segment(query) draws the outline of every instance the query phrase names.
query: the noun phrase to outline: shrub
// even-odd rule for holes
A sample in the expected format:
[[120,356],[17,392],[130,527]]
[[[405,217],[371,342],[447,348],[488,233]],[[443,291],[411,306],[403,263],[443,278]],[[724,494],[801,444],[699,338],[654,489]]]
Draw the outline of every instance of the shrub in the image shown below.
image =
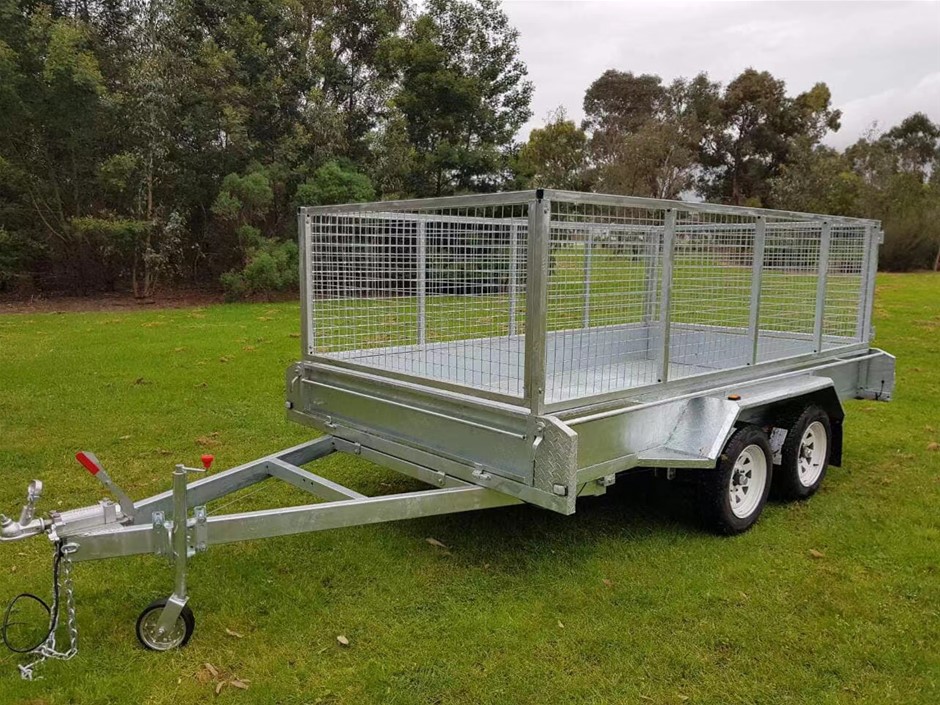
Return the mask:
[[279,291],[287,291],[296,287],[298,272],[298,245],[291,241],[279,241],[271,239],[264,239],[256,246],[249,248],[246,265],[239,271],[232,270],[221,275],[221,282],[225,291],[226,299],[230,301],[247,298],[255,295]]
[[358,172],[351,168],[346,168],[338,162],[334,161],[325,164],[316,171],[313,177],[298,186],[295,197],[296,205],[323,205],[369,201],[374,199],[375,194],[371,181],[367,175]]

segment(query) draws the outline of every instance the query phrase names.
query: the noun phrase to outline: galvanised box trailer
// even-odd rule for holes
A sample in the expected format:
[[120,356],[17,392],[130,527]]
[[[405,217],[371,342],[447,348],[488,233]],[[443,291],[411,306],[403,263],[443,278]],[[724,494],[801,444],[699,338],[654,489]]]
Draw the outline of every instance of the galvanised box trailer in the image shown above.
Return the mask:
[[[186,476],[199,469],[176,465],[172,490],[134,503],[114,484],[92,453],[78,453],[78,460],[108,487],[113,497],[91,507],[36,516],[41,483],[33,482],[18,521],[2,518],[2,540],[11,541],[45,533],[55,544],[54,596],[47,638],[32,650],[39,659],[75,655],[74,603],[69,576],[73,562],[145,554],[164,556],[177,567],[174,591],[145,608],[136,625],[143,646],[163,651],[187,644],[195,626],[186,586],[188,560],[216,544],[526,503],[564,514],[575,513],[580,498],[602,494],[623,473],[652,468],[670,479],[692,479],[700,485],[701,508],[711,528],[726,535],[747,530],[759,517],[772,485],[785,499],[803,499],[815,493],[829,466],[841,464],[845,398],[891,399],[895,358],[869,346],[880,226],[875,220],[541,189],[522,192],[303,208],[299,210],[302,358],[286,370],[286,417],[324,434],[311,441],[189,483]],[[425,482],[432,489],[370,498],[302,467],[334,451],[355,454]],[[309,491],[316,503],[232,514],[210,514],[206,503],[273,477]],[[55,647],[60,585],[66,593],[70,648],[61,652]]]

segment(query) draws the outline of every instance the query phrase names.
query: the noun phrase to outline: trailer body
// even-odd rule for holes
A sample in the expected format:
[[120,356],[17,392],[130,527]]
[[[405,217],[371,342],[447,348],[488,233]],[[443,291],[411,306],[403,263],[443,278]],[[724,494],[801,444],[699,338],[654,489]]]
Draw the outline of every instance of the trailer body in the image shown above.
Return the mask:
[[712,468],[736,424],[760,419],[771,426],[773,412],[799,399],[817,400],[829,411],[835,426],[834,465],[841,456],[842,398],[890,398],[893,387],[893,357],[871,347],[871,316],[878,247],[883,237],[878,221],[775,211],[546,190],[513,193],[299,209],[304,358],[286,372],[288,416],[357,447],[507,493],[524,501],[567,514],[575,511],[577,497],[602,492],[616,474],[639,467]]
[[[205,470],[176,464],[172,490],[135,502],[113,481],[93,454],[81,451],[76,458],[114,496],[94,506],[37,516],[42,482],[32,483],[18,521],[0,515],[0,542],[45,534],[56,544],[55,596],[47,639],[34,650],[37,661],[20,668],[25,678],[45,658],[72,658],[77,650],[70,568],[77,561],[145,554],[163,556],[176,567],[174,591],[141,612],[136,635],[147,648],[164,650],[185,645],[195,624],[188,603],[187,568],[190,558],[216,544],[526,503],[564,514],[574,513],[579,498],[603,494],[621,473],[654,467],[670,478],[700,478],[705,505],[721,533],[746,531],[760,514],[773,478],[793,500],[813,494],[830,466],[841,464],[845,398],[891,399],[894,383],[894,357],[871,346],[873,300],[881,227],[874,220],[539,189],[522,192],[305,208],[298,212],[302,357],[285,371],[287,417],[326,435],[190,483],[187,476]],[[428,483],[429,490],[369,498],[302,467],[334,451],[355,454]],[[213,514],[210,502],[271,478],[287,482],[313,495],[312,504],[227,514]],[[60,587],[66,595],[71,648],[56,650]]]

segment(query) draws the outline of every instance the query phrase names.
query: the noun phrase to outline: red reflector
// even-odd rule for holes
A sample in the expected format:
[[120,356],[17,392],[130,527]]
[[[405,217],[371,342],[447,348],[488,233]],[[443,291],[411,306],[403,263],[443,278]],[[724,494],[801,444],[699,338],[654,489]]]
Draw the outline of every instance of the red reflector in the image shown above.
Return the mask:
[[89,452],[83,451],[79,452],[75,456],[79,463],[83,465],[91,474],[96,475],[102,468],[98,460],[94,454]]
[[204,466],[207,471],[214,461],[214,456],[210,454],[205,454],[201,456],[201,461]]

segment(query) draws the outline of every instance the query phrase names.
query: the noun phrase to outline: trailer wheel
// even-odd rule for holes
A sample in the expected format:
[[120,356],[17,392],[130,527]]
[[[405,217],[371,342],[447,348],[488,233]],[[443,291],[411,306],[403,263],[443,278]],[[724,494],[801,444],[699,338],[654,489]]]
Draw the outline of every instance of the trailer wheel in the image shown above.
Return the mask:
[[765,505],[770,488],[772,472],[772,452],[767,434],[760,428],[751,425],[741,427],[731,436],[718,460],[715,471],[703,471],[701,475],[704,486],[702,509],[707,523],[716,532],[727,535],[740,533],[750,528],[758,519]]
[[784,499],[795,500],[807,498],[816,492],[825,477],[829,463],[832,444],[831,422],[827,413],[820,406],[810,405],[800,410],[796,415],[790,417],[784,422],[787,434],[781,449],[782,462],[774,471],[774,493]]
[[192,636],[195,625],[194,615],[188,604],[184,606],[173,628],[167,633],[159,634],[157,626],[162,612],[167,603],[167,599],[161,599],[153,602],[142,611],[136,623],[136,635],[141,644],[149,650],[158,651],[166,651],[185,646]]

